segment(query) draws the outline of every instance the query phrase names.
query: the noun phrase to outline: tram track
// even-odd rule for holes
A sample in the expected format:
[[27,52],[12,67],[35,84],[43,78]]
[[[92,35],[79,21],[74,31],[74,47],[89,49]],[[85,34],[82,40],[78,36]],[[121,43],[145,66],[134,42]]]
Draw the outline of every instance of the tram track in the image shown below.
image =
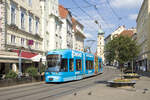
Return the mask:
[[[57,97],[65,95],[72,94],[74,92],[76,92],[88,87],[88,88],[93,86],[97,84],[95,81],[93,82],[88,83],[85,85],[84,83],[84,86],[77,86],[79,87],[76,86],[73,88],[69,90],[63,91],[56,94],[45,97],[39,99],[37,100],[42,100],[49,99],[47,100],[54,99],[53,97],[57,98]],[[108,75],[106,80],[111,79],[109,78],[113,78],[109,76]],[[96,79],[91,79],[94,80]],[[103,79],[102,81],[104,81]],[[105,78],[106,78],[106,77],[105,76]]]
[[[26,92],[29,91],[29,93],[21,94],[17,96],[13,96],[9,98],[6,99],[9,100],[17,100],[15,99],[20,100],[22,98],[35,96],[40,94],[44,94],[49,93],[45,96],[41,97],[41,95],[38,99],[37,97],[37,100],[43,100],[48,99],[48,100],[52,98],[56,97],[56,98],[60,96],[70,94],[76,91],[78,91],[85,88],[90,87],[97,84],[96,81],[100,81],[98,80],[104,81],[109,79],[113,77],[114,76],[109,76],[111,75],[107,74],[107,70],[101,75],[101,79],[98,79],[100,75],[90,78],[82,79],[84,80],[70,82],[61,84],[44,84],[44,89],[43,87],[41,87],[39,88],[37,84],[36,87],[37,85],[37,89],[35,86],[34,90],[35,88],[35,91],[30,91],[34,89],[27,89],[25,90]],[[21,93],[19,92],[24,92],[24,90],[20,90],[22,91],[17,91],[12,94],[14,94]],[[7,94],[7,93],[4,95],[9,95],[12,93]],[[39,86],[43,85],[43,84],[39,84]],[[62,90],[63,91],[58,91],[58,90]],[[113,71],[112,74],[114,73]],[[32,85],[31,87],[33,87]],[[39,90],[40,89],[42,90]],[[53,93],[54,92],[56,93]],[[49,95],[50,94],[52,95]]]

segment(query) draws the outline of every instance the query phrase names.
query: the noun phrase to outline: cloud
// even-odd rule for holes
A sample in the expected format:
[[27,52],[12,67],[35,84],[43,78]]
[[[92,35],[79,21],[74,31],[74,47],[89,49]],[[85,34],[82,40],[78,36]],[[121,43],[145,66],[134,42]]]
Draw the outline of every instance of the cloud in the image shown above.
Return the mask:
[[138,15],[139,14],[131,14],[127,17],[131,20],[136,20]]
[[140,7],[143,1],[144,0],[112,0],[111,3],[112,6],[118,8],[135,8]]

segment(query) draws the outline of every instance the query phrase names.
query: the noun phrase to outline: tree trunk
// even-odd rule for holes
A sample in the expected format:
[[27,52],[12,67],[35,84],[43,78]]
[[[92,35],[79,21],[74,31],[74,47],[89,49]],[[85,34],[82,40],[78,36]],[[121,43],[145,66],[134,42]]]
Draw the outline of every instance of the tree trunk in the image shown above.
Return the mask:
[[133,73],[133,65],[134,67],[133,62],[133,58],[132,61],[132,75]]

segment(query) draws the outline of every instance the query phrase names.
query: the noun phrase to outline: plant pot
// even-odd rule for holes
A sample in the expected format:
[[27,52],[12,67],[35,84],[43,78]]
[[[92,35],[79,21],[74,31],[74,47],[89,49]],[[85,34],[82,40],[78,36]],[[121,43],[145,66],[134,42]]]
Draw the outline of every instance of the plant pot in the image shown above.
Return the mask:
[[[124,81],[119,81],[111,80],[113,81],[108,81],[110,87],[119,87],[128,86],[135,87],[133,86],[137,83],[136,82],[132,80]],[[124,79],[123,78],[123,80],[124,80]]]
[[140,75],[139,75],[135,73],[127,73],[129,74],[125,74],[124,77],[125,78],[129,79],[136,78],[140,78]]

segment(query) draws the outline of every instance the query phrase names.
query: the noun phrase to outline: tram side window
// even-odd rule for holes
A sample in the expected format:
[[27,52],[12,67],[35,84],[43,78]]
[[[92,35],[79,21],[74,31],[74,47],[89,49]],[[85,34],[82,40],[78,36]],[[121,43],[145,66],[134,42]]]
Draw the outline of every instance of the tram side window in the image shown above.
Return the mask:
[[82,67],[82,64],[80,59],[76,60],[76,69],[77,71],[81,71]]
[[86,61],[86,70],[90,69],[89,68],[89,61]]
[[69,64],[69,68],[70,72],[73,72],[74,70],[74,60],[72,59],[70,59]]
[[90,69],[93,69],[93,61],[90,61]]
[[99,62],[99,68],[101,68],[101,62]]
[[86,61],[86,68],[87,70],[92,69],[93,69],[93,61]]
[[61,63],[61,67],[60,71],[63,72],[67,72],[68,70],[68,60],[66,59],[62,59]]

